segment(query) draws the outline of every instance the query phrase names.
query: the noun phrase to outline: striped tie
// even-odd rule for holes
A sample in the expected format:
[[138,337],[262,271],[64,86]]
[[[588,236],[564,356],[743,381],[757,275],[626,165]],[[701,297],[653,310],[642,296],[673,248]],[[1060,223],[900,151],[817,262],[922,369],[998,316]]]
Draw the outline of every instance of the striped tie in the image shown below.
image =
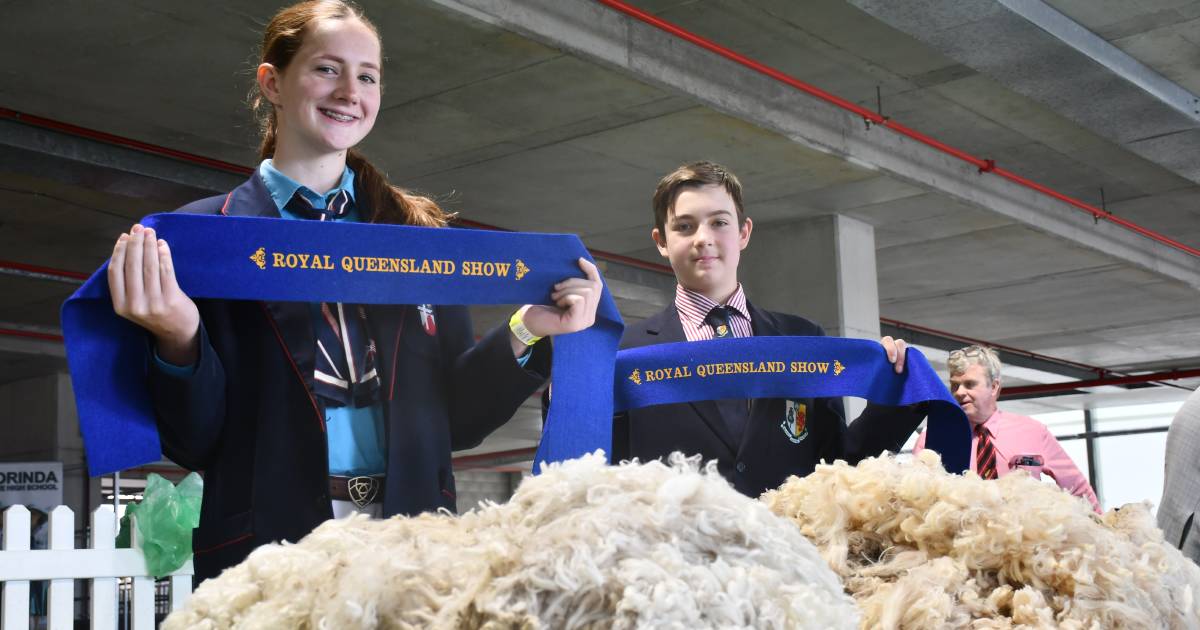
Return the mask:
[[[321,303],[315,320],[316,350],[313,391],[329,406],[368,407],[378,402],[380,379],[376,368],[377,348],[368,326],[366,310],[363,306],[338,303]],[[303,219],[325,221],[345,218],[351,212],[352,204],[347,190],[341,189],[328,197],[326,207],[317,209],[298,189],[285,207],[287,211]]]
[[350,196],[346,189],[340,189],[334,194],[329,196],[325,208],[316,208],[298,189],[285,206],[286,210],[304,219],[323,221],[341,219],[348,215],[352,207]]
[[976,427],[977,442],[976,453],[976,472],[983,479],[996,479],[998,476],[996,465],[996,452],[994,446],[987,430],[981,425]]

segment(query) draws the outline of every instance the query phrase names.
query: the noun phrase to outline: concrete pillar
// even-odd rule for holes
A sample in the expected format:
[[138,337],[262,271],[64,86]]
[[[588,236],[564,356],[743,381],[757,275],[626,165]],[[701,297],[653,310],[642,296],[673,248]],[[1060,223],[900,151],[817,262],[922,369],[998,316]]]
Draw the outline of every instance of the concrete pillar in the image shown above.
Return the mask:
[[16,461],[51,461],[57,459],[58,405],[59,378],[54,373],[11,382],[0,385],[0,460],[11,462]]
[[[743,251],[738,273],[750,301],[761,308],[803,316],[822,326],[828,335],[876,340],[880,338],[879,306],[873,225],[842,215],[826,215],[798,221],[755,226],[749,246]],[[856,418],[866,404],[860,399],[846,398],[847,419]]]

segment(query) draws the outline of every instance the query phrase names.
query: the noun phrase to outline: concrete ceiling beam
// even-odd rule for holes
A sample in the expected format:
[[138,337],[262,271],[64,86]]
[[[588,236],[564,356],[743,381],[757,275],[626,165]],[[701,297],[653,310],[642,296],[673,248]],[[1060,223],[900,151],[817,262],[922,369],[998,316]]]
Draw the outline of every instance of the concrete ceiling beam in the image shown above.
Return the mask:
[[1200,153],[1200,98],[1178,84],[1166,78],[1040,0],[963,0],[952,3],[898,2],[887,0],[847,0],[850,4],[958,62],[993,79],[1005,87],[1041,103],[1095,133],[1193,182],[1200,182],[1200,164],[1192,157]]
[[860,117],[782,84],[759,73],[590,0],[532,0],[518,4],[497,0],[432,0],[439,5],[598,62],[652,84],[689,95],[712,108],[776,132],[796,142],[986,210],[1000,214],[1076,246],[1086,248],[1200,289],[1200,266],[1196,258],[1106,222],[1094,223],[1092,217],[1067,205],[1012,182],[977,172],[976,168],[918,142],[882,128],[867,126]]
[[[38,356],[65,359],[65,347],[61,339],[61,331],[53,331],[41,328],[6,322],[0,322],[0,357],[7,353]],[[58,340],[50,338],[57,336]]]
[[[1026,356],[1012,352],[1003,352],[1003,360],[1004,364],[1039,370],[1081,380],[1097,378],[1097,372],[1061,362]],[[959,349],[971,344],[961,339],[952,338],[893,324],[881,322],[881,334],[903,339],[910,343],[950,351]]]
[[0,170],[53,180],[120,195],[185,202],[231,189],[244,181],[245,176],[220,171],[213,168],[55,130],[8,120],[0,119],[0,161]]

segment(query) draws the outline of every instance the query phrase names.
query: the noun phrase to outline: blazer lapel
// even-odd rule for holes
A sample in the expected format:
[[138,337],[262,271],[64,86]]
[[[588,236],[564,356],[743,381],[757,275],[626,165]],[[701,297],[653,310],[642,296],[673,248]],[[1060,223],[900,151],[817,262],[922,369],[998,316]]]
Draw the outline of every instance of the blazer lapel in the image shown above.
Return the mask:
[[281,216],[262,179],[256,171],[248,180],[229,193],[221,209],[221,214],[229,216],[256,217],[272,217],[277,218]]
[[779,325],[772,313],[758,308],[750,302],[747,302],[747,308],[750,314],[752,327],[753,336],[780,336]]
[[279,336],[279,340],[289,355],[297,370],[298,374],[311,396],[314,388],[313,382],[315,365],[315,333],[313,329],[313,316],[310,304],[299,302],[274,302],[262,301],[265,314],[270,318],[272,326]]
[[[647,332],[654,344],[680,342],[687,341],[676,306],[672,303],[669,307],[655,316],[656,320],[647,323]],[[687,402],[708,428],[729,450],[731,456],[737,453],[738,445],[730,432],[714,400]]]
[[367,324],[370,332],[377,345],[377,364],[381,379],[380,392],[382,400],[389,401],[394,400],[396,373],[396,362],[402,335],[405,327],[406,305],[380,305],[367,305]]
[[672,304],[662,311],[657,313],[646,320],[646,332],[644,337],[645,345],[679,342],[686,341],[676,307]]
[[[315,365],[315,333],[313,329],[311,309],[309,303],[262,301],[264,311],[271,320],[272,327],[278,333],[280,342],[289,355],[311,397],[313,389],[313,376]],[[221,209],[221,214],[229,216],[280,218],[280,214],[261,177],[255,172],[242,184],[229,193]]]

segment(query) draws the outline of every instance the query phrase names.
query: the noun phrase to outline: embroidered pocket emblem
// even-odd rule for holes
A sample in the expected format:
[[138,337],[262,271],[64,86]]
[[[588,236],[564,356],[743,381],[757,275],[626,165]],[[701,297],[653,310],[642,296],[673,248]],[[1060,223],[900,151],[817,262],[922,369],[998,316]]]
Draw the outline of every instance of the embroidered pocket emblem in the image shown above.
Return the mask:
[[806,423],[806,405],[792,400],[787,400],[786,404],[785,417],[780,426],[784,433],[792,443],[799,443],[805,439],[808,435]]

